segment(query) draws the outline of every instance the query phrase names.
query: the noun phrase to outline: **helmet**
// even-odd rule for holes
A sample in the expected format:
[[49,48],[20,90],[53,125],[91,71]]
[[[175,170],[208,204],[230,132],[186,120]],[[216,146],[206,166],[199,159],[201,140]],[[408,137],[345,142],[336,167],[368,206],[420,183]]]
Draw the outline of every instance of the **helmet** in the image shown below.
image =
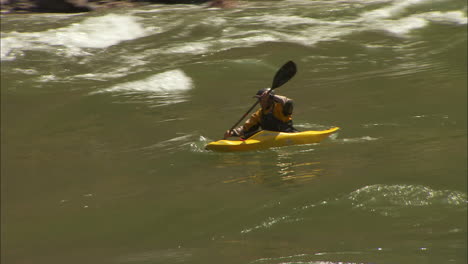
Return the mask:
[[[262,94],[266,91],[268,91],[271,89],[269,88],[265,88],[258,90],[256,94],[253,98],[260,98]],[[275,95],[274,94],[274,92],[272,89],[269,94],[271,96]]]

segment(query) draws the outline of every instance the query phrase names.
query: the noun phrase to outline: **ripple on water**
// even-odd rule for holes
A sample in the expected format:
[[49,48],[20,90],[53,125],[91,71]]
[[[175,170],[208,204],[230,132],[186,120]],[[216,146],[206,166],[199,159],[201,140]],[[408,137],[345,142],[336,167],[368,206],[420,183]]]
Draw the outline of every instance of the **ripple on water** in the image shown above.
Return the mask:
[[[326,208],[336,206],[344,206],[352,210],[360,210],[378,214],[388,217],[400,218],[409,217],[417,222],[436,221],[437,217],[429,218],[434,214],[439,214],[443,211],[452,212],[467,211],[468,198],[466,193],[458,191],[446,190],[435,190],[425,186],[417,185],[390,185],[378,184],[363,187],[339,198],[327,200],[297,208],[293,208],[289,214],[269,218],[259,224],[252,227],[243,229],[241,233],[246,234],[256,230],[269,229],[280,223],[286,223],[301,222],[310,218],[308,215],[310,211],[319,208]],[[416,209],[429,209],[422,212]]]

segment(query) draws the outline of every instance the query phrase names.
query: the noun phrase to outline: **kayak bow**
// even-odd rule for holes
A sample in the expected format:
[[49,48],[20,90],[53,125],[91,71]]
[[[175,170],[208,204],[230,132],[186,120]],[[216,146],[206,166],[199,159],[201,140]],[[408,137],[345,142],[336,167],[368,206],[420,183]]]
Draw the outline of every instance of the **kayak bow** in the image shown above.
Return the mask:
[[222,140],[211,142],[204,148],[208,150],[223,152],[245,151],[265,149],[267,148],[294,145],[318,143],[340,129],[338,127],[334,127],[327,130],[321,131],[307,131],[290,133],[262,130],[245,140]]

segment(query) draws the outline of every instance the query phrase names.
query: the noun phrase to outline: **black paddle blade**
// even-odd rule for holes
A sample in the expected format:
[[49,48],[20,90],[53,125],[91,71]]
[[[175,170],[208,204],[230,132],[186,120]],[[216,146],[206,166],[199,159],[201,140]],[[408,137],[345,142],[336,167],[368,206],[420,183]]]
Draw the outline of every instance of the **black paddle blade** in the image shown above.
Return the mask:
[[271,89],[272,90],[281,86],[287,82],[295,75],[297,71],[296,65],[293,61],[289,61],[286,63],[279,69],[274,77]]

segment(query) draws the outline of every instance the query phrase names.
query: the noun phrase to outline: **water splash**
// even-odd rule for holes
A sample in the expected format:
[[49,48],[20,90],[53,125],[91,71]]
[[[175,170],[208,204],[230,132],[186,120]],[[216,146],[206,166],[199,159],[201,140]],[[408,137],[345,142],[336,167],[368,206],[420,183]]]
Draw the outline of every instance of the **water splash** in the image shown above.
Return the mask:
[[203,136],[199,136],[199,140],[198,141],[194,141],[189,144],[191,152],[195,152],[199,153],[204,152],[210,152],[206,150],[205,151],[205,147],[209,142],[213,141]]

